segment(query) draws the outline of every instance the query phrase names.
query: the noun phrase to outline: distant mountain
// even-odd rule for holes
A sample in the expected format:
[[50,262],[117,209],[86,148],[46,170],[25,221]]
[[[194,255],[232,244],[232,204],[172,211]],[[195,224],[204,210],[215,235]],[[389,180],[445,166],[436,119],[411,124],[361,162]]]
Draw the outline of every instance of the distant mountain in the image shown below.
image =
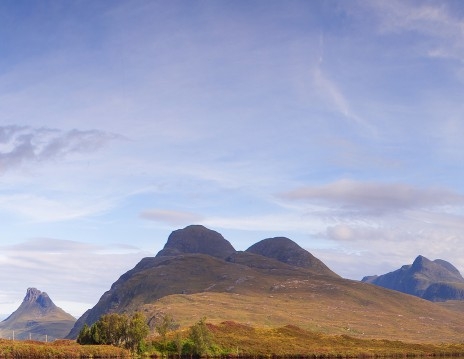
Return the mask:
[[47,294],[35,288],[29,288],[23,301],[16,311],[13,312],[10,316],[0,323],[0,337],[5,338],[26,339],[47,340],[52,340],[65,337],[73,326],[76,320],[73,316],[67,313],[55,305]]
[[404,265],[399,269],[380,276],[368,276],[363,278],[362,281],[416,296],[432,301],[464,300],[464,279],[459,272],[453,265],[446,261],[439,259],[432,261],[420,255],[414,261],[412,265]]
[[464,331],[464,314],[418,298],[357,281],[340,278],[318,259],[286,237],[269,238],[255,244],[245,251],[236,251],[222,235],[202,226],[194,225],[175,231],[170,235],[164,248],[154,257],[144,258],[132,269],[122,275],[100,299],[96,305],[81,316],[67,337],[75,339],[84,324],[90,325],[107,313],[130,313],[141,310],[152,325],[162,313],[170,313],[182,327],[191,325],[204,316],[213,323],[230,320],[257,327],[270,327],[291,324],[315,331],[322,331],[326,333],[356,335],[365,338],[381,338],[438,341],[460,340]]

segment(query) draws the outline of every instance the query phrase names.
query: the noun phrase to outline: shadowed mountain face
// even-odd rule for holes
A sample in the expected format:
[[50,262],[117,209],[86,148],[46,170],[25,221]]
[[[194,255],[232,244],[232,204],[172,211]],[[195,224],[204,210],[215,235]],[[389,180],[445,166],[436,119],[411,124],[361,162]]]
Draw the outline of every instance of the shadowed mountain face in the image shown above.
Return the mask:
[[23,301],[16,311],[11,314],[10,316],[0,323],[0,336],[4,338],[13,337],[13,330],[15,339],[32,339],[45,340],[45,338],[52,340],[65,337],[73,326],[76,320],[75,318],[55,305],[46,293],[34,288],[29,288]]
[[252,253],[275,259],[281,262],[297,267],[305,268],[313,271],[318,274],[333,276],[339,276],[331,271],[325,264],[310,253],[288,238],[284,237],[275,237],[271,238],[265,239],[253,245],[246,250],[246,252]]
[[456,268],[450,263],[440,259],[432,261],[422,256],[418,256],[415,260],[412,265],[405,265],[395,271],[379,276],[369,276],[362,279],[363,282],[372,283],[387,288],[399,291],[433,301],[460,300],[464,300],[464,279]]

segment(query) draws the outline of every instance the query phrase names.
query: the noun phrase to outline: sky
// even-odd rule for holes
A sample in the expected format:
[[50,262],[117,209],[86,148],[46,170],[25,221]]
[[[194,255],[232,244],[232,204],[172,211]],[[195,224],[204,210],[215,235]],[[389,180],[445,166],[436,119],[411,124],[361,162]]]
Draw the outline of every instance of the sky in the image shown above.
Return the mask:
[[77,317],[95,304],[112,283],[144,257],[157,255],[172,231],[196,223],[221,233],[239,251],[263,239],[278,236],[289,237],[345,278],[359,280],[367,275],[382,274],[413,262],[418,255],[447,260],[464,273],[464,5],[463,1],[363,0],[280,1],[276,0],[114,1],[96,0],[60,1],[3,0],[0,7],[0,313],[9,314],[18,307],[30,286],[46,292],[58,306]]

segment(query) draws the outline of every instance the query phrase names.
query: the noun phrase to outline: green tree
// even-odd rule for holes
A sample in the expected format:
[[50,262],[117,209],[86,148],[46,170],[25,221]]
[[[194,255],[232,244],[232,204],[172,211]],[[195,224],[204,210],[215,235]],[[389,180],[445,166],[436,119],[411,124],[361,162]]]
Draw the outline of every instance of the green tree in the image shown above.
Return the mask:
[[83,345],[96,344],[93,339],[92,333],[91,332],[91,328],[86,324],[84,324],[84,325],[80,332],[79,333],[77,340],[77,344],[78,343]]
[[155,327],[156,333],[157,331],[161,338],[160,342],[161,346],[161,352],[163,356],[166,351],[167,351],[167,333],[178,328],[178,324],[176,324],[173,318],[170,314],[165,314],[156,322]]
[[96,323],[98,334],[98,340],[100,344],[104,344],[117,346],[121,346],[124,342],[126,338],[126,333],[128,328],[128,324],[129,318],[124,314],[111,313],[103,315]]
[[130,318],[124,314],[111,313],[101,316],[99,320],[93,324],[90,328],[85,324],[80,332],[77,340],[79,344],[101,344],[112,345],[120,347],[124,347],[134,352],[139,350],[142,346],[146,337],[149,333],[149,328],[145,318],[142,313],[137,312]]
[[146,320],[145,316],[140,312],[136,312],[130,319],[127,327],[126,338],[124,346],[128,349],[134,352],[140,351],[141,347],[145,344],[145,339],[149,333],[149,327]]
[[173,341],[177,356],[180,358],[182,355],[183,346],[184,344],[182,336],[180,332],[176,332],[174,336],[174,340]]
[[194,354],[201,356],[208,353],[208,350],[211,345],[212,341],[211,334],[206,324],[206,318],[204,317],[191,327],[189,334],[189,339],[192,341]]

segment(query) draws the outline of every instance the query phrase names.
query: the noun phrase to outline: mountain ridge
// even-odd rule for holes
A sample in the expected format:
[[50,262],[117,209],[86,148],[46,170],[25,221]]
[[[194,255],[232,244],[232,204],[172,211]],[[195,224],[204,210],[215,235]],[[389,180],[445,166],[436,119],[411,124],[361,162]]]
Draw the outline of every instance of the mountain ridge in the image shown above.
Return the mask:
[[457,268],[447,261],[440,259],[432,261],[422,255],[418,255],[411,265],[404,265],[400,268],[394,271],[381,275],[371,276],[367,276],[362,279],[363,282],[374,284],[379,286],[409,294],[428,300],[433,301],[460,300],[464,300],[464,280]]

